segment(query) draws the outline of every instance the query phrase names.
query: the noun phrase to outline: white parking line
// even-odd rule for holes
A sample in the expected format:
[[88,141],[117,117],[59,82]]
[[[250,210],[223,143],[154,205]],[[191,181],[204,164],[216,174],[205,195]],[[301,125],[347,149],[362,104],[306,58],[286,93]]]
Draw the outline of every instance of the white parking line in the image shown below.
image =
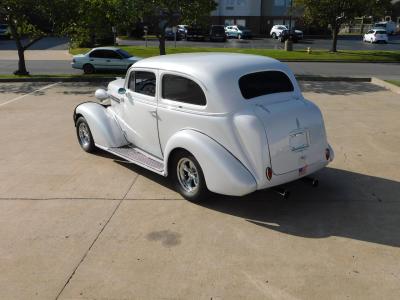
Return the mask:
[[56,85],[60,83],[61,82],[58,82],[48,85],[36,90],[26,94],[22,95],[10,100],[0,104],[0,107],[5,105],[19,100],[25,97],[35,93],[39,91],[41,91],[47,89]]

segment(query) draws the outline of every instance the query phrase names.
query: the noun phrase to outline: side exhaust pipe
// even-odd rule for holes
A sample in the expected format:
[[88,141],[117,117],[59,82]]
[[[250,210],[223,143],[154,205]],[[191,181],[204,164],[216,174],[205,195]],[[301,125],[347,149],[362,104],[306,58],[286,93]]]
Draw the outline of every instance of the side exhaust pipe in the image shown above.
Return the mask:
[[281,196],[282,196],[283,199],[286,200],[289,198],[290,194],[291,193],[287,190],[283,188],[275,187],[271,188],[271,190],[275,192]]
[[303,181],[309,184],[311,184],[312,187],[318,187],[319,183],[318,179],[311,177],[306,177],[302,178]]

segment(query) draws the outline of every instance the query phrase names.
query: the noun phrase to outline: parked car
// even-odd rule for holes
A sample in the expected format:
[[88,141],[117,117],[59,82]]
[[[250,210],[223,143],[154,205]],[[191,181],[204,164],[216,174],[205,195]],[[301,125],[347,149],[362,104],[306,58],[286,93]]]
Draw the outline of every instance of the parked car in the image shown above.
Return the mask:
[[[285,25],[274,25],[271,30],[270,32],[270,36],[275,39],[278,39],[281,34],[284,30],[288,30],[288,27]],[[304,35],[303,36],[303,31],[295,29],[292,28],[292,29],[297,37],[298,41],[299,40],[303,39]]]
[[363,36],[363,40],[364,42],[377,43],[383,42],[384,43],[388,43],[388,37],[387,32],[381,29],[371,29]]
[[189,26],[187,25],[177,25],[177,27],[178,33],[179,31],[182,35],[185,40],[186,38],[187,30]]
[[107,91],[98,89],[95,96],[104,103],[86,102],[76,106],[73,116],[78,140],[84,151],[92,152],[99,148],[163,176],[170,176],[177,190],[187,199],[197,201],[206,199],[209,191],[222,194],[240,196],[293,181],[311,174],[323,168],[333,160],[334,153],[327,140],[322,114],[315,104],[304,98],[293,74],[287,66],[279,61],[261,56],[227,53],[194,53],[159,56],[140,60],[129,69],[125,79],[117,79],[109,83]]
[[206,37],[206,33],[204,29],[202,27],[198,26],[190,26],[187,28],[186,39],[187,40],[197,40],[204,41]]
[[391,35],[395,34],[397,29],[396,27],[396,23],[392,21],[385,21],[383,22],[379,22],[374,24],[374,28],[377,29],[381,29],[386,31],[387,33],[387,34]]
[[291,31],[291,32],[288,30],[283,30],[280,34],[278,38],[278,39],[280,42],[284,42],[290,38],[295,43],[297,43],[299,39],[294,30]]
[[9,26],[6,24],[0,24],[0,38],[4,38],[8,39],[11,38],[11,32]]
[[248,39],[252,38],[252,34],[251,30],[246,28],[246,27],[239,25],[233,25],[231,26],[226,26],[225,29],[226,34],[228,38],[247,39]]
[[71,62],[72,68],[81,69],[83,70],[85,74],[91,74],[99,70],[127,70],[132,65],[136,62],[142,58],[136,57],[131,55],[127,52],[119,48],[111,47],[100,47],[98,48],[94,48],[86,54],[81,54],[73,56],[72,63]]
[[210,36],[210,41],[215,41],[226,42],[227,38],[225,31],[225,29],[223,25],[212,25],[210,29],[209,38]]
[[[167,27],[165,30],[165,38],[168,40],[175,40],[175,33],[174,33],[172,28],[171,27]],[[177,29],[176,32],[176,39],[179,40],[185,39],[185,34]]]

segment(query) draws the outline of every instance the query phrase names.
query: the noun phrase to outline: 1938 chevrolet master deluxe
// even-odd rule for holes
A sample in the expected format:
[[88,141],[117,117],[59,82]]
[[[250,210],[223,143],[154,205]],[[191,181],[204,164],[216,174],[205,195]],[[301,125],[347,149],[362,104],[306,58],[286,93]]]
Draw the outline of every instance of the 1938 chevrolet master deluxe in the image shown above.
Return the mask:
[[171,177],[177,189],[187,200],[198,201],[204,199],[209,191],[227,195],[242,196],[258,190],[272,187],[304,177],[326,166],[333,158],[333,151],[327,141],[323,118],[317,106],[303,97],[293,74],[287,66],[276,60],[260,56],[220,53],[198,53],[161,56],[140,60],[129,69],[125,79],[118,79],[109,83],[107,91],[97,89],[96,96],[101,100],[110,100],[110,106],[94,102],[83,103],[75,108],[74,119],[79,143],[85,151],[92,152],[97,147],[159,174]]

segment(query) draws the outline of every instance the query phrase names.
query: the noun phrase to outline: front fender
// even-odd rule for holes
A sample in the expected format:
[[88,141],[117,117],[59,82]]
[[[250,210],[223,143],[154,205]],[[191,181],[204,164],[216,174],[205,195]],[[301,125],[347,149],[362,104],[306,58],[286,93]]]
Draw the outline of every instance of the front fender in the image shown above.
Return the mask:
[[257,189],[256,181],[249,171],[245,168],[241,162],[237,159],[221,145],[206,135],[197,131],[188,129],[180,131],[173,135],[168,141],[164,150],[164,161],[167,172],[169,157],[173,150],[178,148],[182,148],[192,153],[199,163],[203,171],[207,187],[212,192],[228,195],[237,196],[242,196],[251,193]]
[[100,104],[95,102],[87,102],[79,105],[75,108],[74,117],[75,122],[79,115],[81,115],[85,118],[88,124],[93,137],[94,141],[97,146],[105,148],[116,147],[120,147],[128,144],[125,138],[121,129],[117,123],[111,112],[106,108]]

